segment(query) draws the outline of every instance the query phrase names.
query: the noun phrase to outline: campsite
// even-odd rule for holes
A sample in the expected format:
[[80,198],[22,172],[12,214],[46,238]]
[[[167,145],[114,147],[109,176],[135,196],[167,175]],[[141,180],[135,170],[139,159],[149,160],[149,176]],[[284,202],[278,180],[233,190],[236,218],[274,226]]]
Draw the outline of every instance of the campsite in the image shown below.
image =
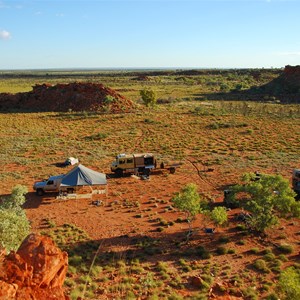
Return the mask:
[[[238,219],[241,208],[227,209],[228,221],[221,226],[216,226],[204,213],[197,214],[193,223],[193,233],[187,243],[186,237],[189,227],[185,213],[176,208],[172,200],[187,184],[194,183],[198,192],[213,208],[223,206],[224,190],[241,183],[243,174],[258,172],[262,174],[280,175],[291,184],[293,169],[300,168],[299,146],[300,138],[300,110],[297,95],[271,94],[268,86],[282,83],[283,70],[263,70],[223,71],[175,72],[105,73],[98,72],[38,74],[4,74],[1,82],[0,109],[0,133],[2,137],[0,180],[1,197],[9,194],[16,184],[28,187],[24,209],[30,224],[30,232],[48,236],[64,251],[68,253],[68,271],[64,285],[65,293],[72,299],[171,299],[277,299],[280,274],[288,267],[293,266],[299,270],[299,248],[300,220],[293,217],[281,218],[279,223],[267,229],[264,235],[246,229],[244,222]],[[154,152],[159,162],[180,161],[180,166],[173,175],[166,169],[153,169],[147,181],[128,173],[120,178],[111,172],[111,163],[119,153],[143,153]],[[65,193],[51,191],[38,195],[32,186],[35,182],[60,174],[65,174],[60,185],[68,188],[81,187]],[[141,100],[140,91],[145,88],[155,90],[157,98],[157,105],[147,106]],[[78,157],[79,163],[62,166],[61,162],[70,157]],[[52,100],[47,108],[40,105],[48,98]],[[247,83],[249,88],[237,89],[237,85]],[[230,90],[220,92],[224,84]],[[72,102],[64,103],[65,98]]]

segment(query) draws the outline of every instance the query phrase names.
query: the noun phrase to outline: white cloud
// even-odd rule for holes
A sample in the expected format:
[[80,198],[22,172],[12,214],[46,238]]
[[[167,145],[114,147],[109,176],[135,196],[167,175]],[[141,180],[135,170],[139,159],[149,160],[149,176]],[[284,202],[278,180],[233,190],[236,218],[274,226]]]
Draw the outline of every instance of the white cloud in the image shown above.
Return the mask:
[[295,51],[293,52],[282,52],[278,53],[278,55],[283,56],[300,56],[300,51]]
[[66,16],[62,13],[58,13],[57,12],[56,17],[63,17]]
[[0,30],[0,39],[5,40],[7,40],[11,38],[11,36],[10,32],[9,32],[5,30]]

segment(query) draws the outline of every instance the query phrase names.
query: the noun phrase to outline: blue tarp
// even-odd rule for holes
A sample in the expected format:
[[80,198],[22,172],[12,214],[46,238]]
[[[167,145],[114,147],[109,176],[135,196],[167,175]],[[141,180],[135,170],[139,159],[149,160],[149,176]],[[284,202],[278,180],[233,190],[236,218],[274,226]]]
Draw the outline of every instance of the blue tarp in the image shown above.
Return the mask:
[[71,187],[78,186],[105,185],[107,184],[106,175],[102,173],[97,172],[86,167],[80,164],[67,173],[64,177],[61,183],[61,186],[73,186]]

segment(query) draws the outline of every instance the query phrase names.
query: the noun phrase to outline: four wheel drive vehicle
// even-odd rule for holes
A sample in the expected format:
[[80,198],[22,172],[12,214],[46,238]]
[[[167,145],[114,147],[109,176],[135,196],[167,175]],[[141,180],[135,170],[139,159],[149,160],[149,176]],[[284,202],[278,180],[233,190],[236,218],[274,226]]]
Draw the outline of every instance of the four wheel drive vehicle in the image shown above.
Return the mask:
[[116,156],[116,160],[112,163],[111,167],[111,171],[115,173],[118,177],[120,177],[125,173],[141,173],[148,176],[151,170],[156,168],[157,164],[156,158],[155,158],[153,154],[149,153],[142,153],[140,154],[120,154]]
[[[119,177],[123,176],[124,173],[133,173],[142,174],[148,176],[152,170],[157,169],[157,160],[154,154],[148,153],[140,153],[136,154],[120,154],[116,156],[116,160],[111,164],[111,171],[115,173]],[[171,173],[175,173],[176,168],[175,164],[167,167],[166,168],[163,162],[159,165],[161,169],[168,169]]]
[[293,170],[292,181],[292,185],[293,189],[297,195],[296,199],[299,200],[300,200],[300,169],[295,169]]
[[[42,195],[46,192],[58,192],[60,188],[60,185],[62,180],[65,175],[59,175],[55,176],[52,176],[47,179],[43,181],[37,182],[34,183],[33,188],[36,191],[37,195]],[[69,191],[67,192],[71,192],[73,191]]]

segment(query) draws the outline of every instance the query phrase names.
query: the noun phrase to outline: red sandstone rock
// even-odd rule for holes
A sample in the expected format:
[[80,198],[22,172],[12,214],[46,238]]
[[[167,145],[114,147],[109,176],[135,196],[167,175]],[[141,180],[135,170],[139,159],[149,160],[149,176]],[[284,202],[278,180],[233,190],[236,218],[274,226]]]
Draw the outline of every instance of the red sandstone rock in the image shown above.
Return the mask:
[[134,107],[134,103],[117,92],[116,91],[101,84],[89,83],[81,83],[75,82],[68,84],[58,84],[53,86],[48,84],[34,85],[32,91],[25,93],[20,93],[14,94],[4,93],[0,94],[0,109],[27,109],[33,111],[84,111],[107,112],[118,113],[131,111]]
[[25,239],[17,252],[12,252],[4,258],[0,267],[0,300],[5,299],[23,300],[62,299],[67,299],[62,288],[67,271],[68,261],[67,253],[60,250],[53,242],[50,238],[43,236],[32,234]]

